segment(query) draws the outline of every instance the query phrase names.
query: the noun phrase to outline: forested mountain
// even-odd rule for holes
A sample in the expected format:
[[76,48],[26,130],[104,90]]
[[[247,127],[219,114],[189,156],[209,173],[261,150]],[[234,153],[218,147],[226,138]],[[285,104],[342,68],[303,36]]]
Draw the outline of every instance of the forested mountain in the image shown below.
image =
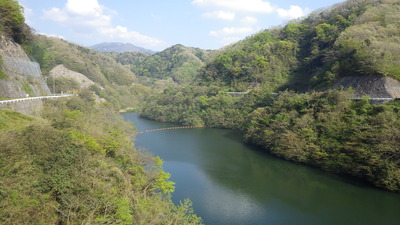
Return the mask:
[[[84,75],[97,84],[90,87],[98,96],[112,102],[115,107],[121,109],[131,107],[137,103],[149,89],[137,83],[136,75],[131,70],[131,65],[123,65],[115,60],[111,53],[102,53],[56,38],[36,34],[28,47],[28,53],[33,60],[39,62],[44,75],[48,75],[49,71],[55,67],[62,64],[68,69],[80,73]],[[70,84],[69,90],[74,90],[77,85],[72,82],[62,78],[56,78],[56,84],[57,88],[62,86],[68,89],[65,85]],[[48,79],[51,85],[52,79]]]
[[225,85],[234,87],[238,90],[245,90],[253,83],[259,83],[273,90],[281,90],[287,88],[298,90],[306,90],[323,87],[330,86],[340,77],[355,75],[380,75],[400,79],[400,58],[399,53],[400,24],[399,13],[400,1],[394,0],[352,0],[337,4],[328,9],[313,13],[305,19],[292,22],[281,28],[266,30],[254,35],[227,48],[213,59],[202,71],[201,76],[205,82],[221,82]]
[[[261,146],[268,152],[285,159],[314,166],[331,172],[353,176],[367,181],[383,189],[400,192],[400,101],[396,100],[382,105],[373,105],[367,97],[358,101],[352,100],[356,96],[351,91],[329,90],[340,78],[357,77],[354,81],[367,77],[364,88],[372,87],[384,90],[384,86],[371,85],[371,81],[384,76],[400,81],[400,19],[400,0],[350,0],[311,14],[307,18],[292,22],[283,27],[266,30],[247,38],[212,55],[200,72],[195,82],[180,88],[166,88],[163,93],[150,95],[142,108],[141,115],[156,120],[193,125],[239,129],[245,133],[244,138],[248,141]],[[231,97],[227,91],[242,91],[247,94],[239,98]]]
[[47,101],[42,118],[29,117],[9,110],[0,110],[0,179],[0,224],[133,224],[200,224],[200,219],[190,213],[190,204],[186,203],[176,207],[169,198],[169,194],[173,189],[173,183],[166,180],[170,176],[161,170],[162,160],[135,151],[130,137],[135,131],[132,125],[124,122],[120,116],[115,113],[110,104],[96,104],[91,93],[86,91],[75,97],[64,100]]
[[[110,56],[57,39],[34,35],[25,23],[21,7],[16,0],[0,0],[0,32],[2,43],[17,45],[20,52],[21,47],[14,42],[21,44],[33,60],[37,60],[46,74],[54,67],[61,64],[90,78],[98,84],[91,87],[97,94],[108,96],[109,103],[96,102],[93,92],[86,88],[81,89],[77,96],[41,102],[45,106],[38,117],[25,116],[10,109],[0,109],[0,224],[180,224],[201,224],[201,219],[194,215],[189,200],[175,206],[169,195],[174,189],[173,182],[168,181],[170,175],[162,170],[162,160],[142,151],[136,151],[132,142],[132,136],[136,131],[132,124],[124,122],[116,109],[121,108],[121,100],[125,93],[131,104],[135,104],[131,97],[141,93],[131,94],[138,88],[132,83],[136,76],[127,68],[118,63]],[[0,45],[0,79],[9,79],[7,72],[2,70],[3,45]],[[18,51],[6,51],[11,57],[20,58]],[[25,61],[30,61],[24,52]]]
[[135,73],[139,76],[147,77],[155,79],[163,79],[172,78],[175,82],[180,83],[187,83],[193,81],[197,74],[197,70],[203,66],[209,55],[212,51],[202,50],[202,49],[186,47],[182,45],[175,45],[163,51],[151,56],[146,58],[141,64],[134,69]]
[[62,64],[69,69],[83,74],[93,81],[103,86],[114,83],[120,85],[127,85],[132,83],[135,78],[135,74],[130,71],[129,68],[125,67],[118,63],[111,57],[93,50],[70,43],[61,39],[39,35],[35,35],[30,53],[31,57],[35,60],[40,63],[43,73],[46,74],[57,65]]
[[155,52],[151,50],[136,46],[129,43],[113,42],[103,42],[105,43],[100,43],[89,47],[92,49],[101,52],[116,53],[135,52],[143,53],[148,54],[155,54]]
[[138,52],[127,52],[123,53],[107,53],[112,56],[115,60],[123,65],[127,65],[131,66],[131,69],[132,71],[143,62],[146,58],[150,56],[150,54]]

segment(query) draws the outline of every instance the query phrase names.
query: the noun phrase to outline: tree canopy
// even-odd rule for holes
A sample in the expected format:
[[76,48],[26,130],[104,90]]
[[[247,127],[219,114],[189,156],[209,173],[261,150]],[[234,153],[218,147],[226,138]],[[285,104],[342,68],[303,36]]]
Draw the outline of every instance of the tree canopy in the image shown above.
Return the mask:
[[0,3],[0,33],[13,38],[17,43],[22,43],[28,39],[31,34],[31,30],[25,23],[25,19],[23,15],[23,7],[15,0],[2,0]]

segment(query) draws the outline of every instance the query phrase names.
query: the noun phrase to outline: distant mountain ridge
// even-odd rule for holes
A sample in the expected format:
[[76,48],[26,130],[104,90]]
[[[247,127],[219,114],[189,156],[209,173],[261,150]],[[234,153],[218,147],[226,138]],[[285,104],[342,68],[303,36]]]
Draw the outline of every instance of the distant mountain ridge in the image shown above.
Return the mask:
[[102,52],[113,52],[117,53],[134,52],[139,52],[148,54],[152,55],[157,53],[151,50],[136,46],[129,43],[113,42],[104,42],[88,47],[90,48],[97,51]]

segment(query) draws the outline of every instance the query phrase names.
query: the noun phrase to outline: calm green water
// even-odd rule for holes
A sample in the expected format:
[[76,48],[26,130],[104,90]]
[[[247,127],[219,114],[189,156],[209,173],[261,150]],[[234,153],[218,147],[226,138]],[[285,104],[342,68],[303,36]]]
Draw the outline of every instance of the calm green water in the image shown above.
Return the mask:
[[[243,144],[239,134],[234,131],[206,128],[161,131],[141,134],[137,136],[135,141],[136,147],[142,147],[165,160],[164,169],[172,175],[170,179],[176,183],[176,189],[173,195],[173,200],[176,204],[186,198],[191,199],[196,213],[203,218],[205,224],[238,225],[254,224],[265,225],[379,225],[400,225],[400,195],[382,191],[314,169],[277,159],[261,152],[256,148]],[[138,131],[143,130],[174,126],[173,124],[160,123],[144,119],[135,114],[128,113],[123,115],[125,120],[134,122]]]

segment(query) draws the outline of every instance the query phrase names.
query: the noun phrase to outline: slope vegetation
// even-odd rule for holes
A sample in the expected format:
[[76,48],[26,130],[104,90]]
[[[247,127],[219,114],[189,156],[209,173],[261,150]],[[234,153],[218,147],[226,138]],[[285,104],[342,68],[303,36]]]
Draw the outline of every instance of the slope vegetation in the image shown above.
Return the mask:
[[60,39],[36,34],[29,55],[38,62],[40,63],[43,73],[48,74],[50,70],[58,65],[62,64],[69,69],[83,74],[93,81],[103,86],[110,84],[127,85],[131,84],[135,80],[135,75],[127,68],[118,63],[111,57],[93,50],[70,43]]
[[[290,23],[284,27],[263,31],[224,49],[211,57],[209,62],[202,68],[198,76],[198,83],[179,88],[167,88],[160,94],[153,94],[147,98],[141,112],[143,116],[153,119],[178,123],[238,129],[243,130],[246,141],[262,146],[267,152],[285,159],[317,167],[327,171],[356,177],[367,181],[378,187],[391,191],[400,192],[400,156],[398,144],[400,140],[400,109],[398,100],[380,105],[372,105],[368,97],[354,101],[355,93],[328,89],[334,85],[341,84],[346,87],[361,87],[359,93],[364,94],[366,89],[373,89],[380,95],[371,97],[396,97],[397,87],[386,89],[399,81],[399,49],[400,32],[399,22],[400,0],[351,0],[312,14],[308,18]],[[239,98],[231,97],[227,92],[236,90],[249,93]],[[312,92],[313,88],[322,92]],[[351,81],[355,81],[353,85],[348,85]]]
[[362,76],[375,75],[387,76],[396,79],[400,79],[400,60],[398,52],[400,48],[399,40],[400,36],[400,24],[399,20],[400,0],[352,0],[332,6],[329,9],[311,14],[308,18],[290,23],[281,29],[266,30],[237,43],[231,47],[226,48],[223,52],[215,57],[202,71],[201,76],[205,82],[221,82],[225,85],[232,86],[239,90],[245,90],[253,83],[261,84],[275,90],[287,88],[301,90],[324,87],[331,85],[339,78],[352,75],[358,75]]
[[161,169],[162,163],[161,159],[136,152],[132,146],[131,135],[135,132],[133,126],[123,121],[108,104],[96,105],[90,92],[81,92],[80,96],[63,101],[59,100],[47,102],[44,118],[31,118],[15,112],[0,110],[0,193],[0,224],[200,224],[200,219],[191,213],[190,203],[186,202],[176,207],[169,198],[169,194],[173,189],[173,183],[167,180],[170,176]]
[[163,79],[172,78],[175,82],[180,83],[187,83],[193,81],[193,80],[197,74],[197,70],[203,65],[211,51],[202,50],[197,48],[191,48],[180,45],[175,45],[163,51],[151,56],[146,58],[143,62],[134,69],[135,72],[138,76],[147,77],[154,79]]

